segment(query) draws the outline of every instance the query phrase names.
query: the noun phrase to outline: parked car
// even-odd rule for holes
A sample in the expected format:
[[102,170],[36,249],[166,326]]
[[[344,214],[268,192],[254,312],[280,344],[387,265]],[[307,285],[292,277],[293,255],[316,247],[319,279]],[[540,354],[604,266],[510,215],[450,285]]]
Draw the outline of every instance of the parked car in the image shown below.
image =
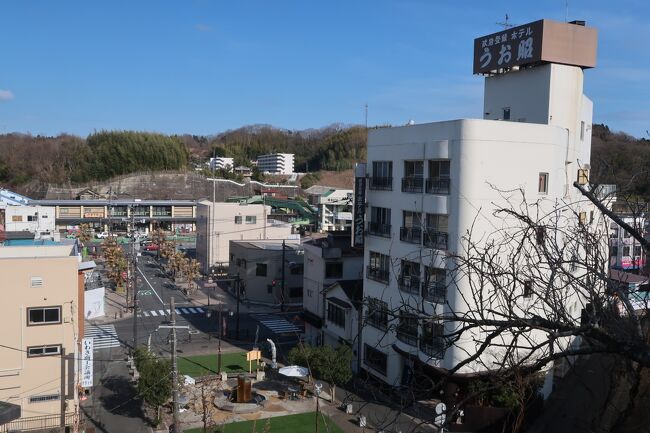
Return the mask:
[[117,237],[117,234],[115,233],[103,232],[99,232],[95,234],[96,238],[100,239],[104,239],[110,237]]
[[144,246],[144,250],[147,251],[156,251],[159,249],[159,245],[154,243],[149,243]]

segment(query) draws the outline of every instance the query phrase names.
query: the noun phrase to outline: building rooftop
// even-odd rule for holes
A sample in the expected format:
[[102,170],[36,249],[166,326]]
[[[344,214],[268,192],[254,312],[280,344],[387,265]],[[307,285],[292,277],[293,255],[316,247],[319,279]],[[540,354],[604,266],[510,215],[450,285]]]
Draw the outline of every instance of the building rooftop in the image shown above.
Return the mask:
[[21,258],[32,258],[61,257],[76,256],[77,252],[76,241],[72,240],[63,240],[59,242],[35,240],[15,240],[20,242],[15,245],[7,245],[7,242],[15,242],[6,240],[4,246],[0,247],[0,259]]
[[[283,240],[231,240],[230,242],[238,245],[244,248],[264,250],[278,251],[282,251],[283,244]],[[285,240],[285,249],[289,251],[297,251],[301,250],[301,245],[299,240],[292,240]]]
[[69,200],[47,199],[42,200],[31,200],[30,204],[36,205],[53,206],[75,206],[79,205],[88,206],[127,206],[131,205],[154,206],[169,206],[173,205],[178,206],[192,206],[198,203],[194,200],[158,200],[118,199],[114,200],[100,199]]

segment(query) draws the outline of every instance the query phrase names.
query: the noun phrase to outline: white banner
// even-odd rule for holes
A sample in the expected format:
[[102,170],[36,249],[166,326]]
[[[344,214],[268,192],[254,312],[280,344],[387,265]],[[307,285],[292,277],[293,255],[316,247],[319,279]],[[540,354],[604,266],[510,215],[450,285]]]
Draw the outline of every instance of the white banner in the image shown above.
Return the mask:
[[86,290],[84,294],[85,298],[84,300],[85,304],[85,318],[90,319],[104,316],[105,296],[105,287],[101,287],[96,289],[90,290]]
[[81,365],[81,386],[84,388],[88,388],[93,386],[93,357],[94,341],[92,337],[83,338],[82,342]]

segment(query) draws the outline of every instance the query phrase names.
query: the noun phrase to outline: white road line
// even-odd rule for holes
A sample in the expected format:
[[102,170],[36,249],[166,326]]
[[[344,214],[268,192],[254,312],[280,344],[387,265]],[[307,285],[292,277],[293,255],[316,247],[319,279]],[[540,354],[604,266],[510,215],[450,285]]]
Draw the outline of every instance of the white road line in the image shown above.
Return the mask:
[[178,308],[176,308],[175,311],[177,315],[180,315],[181,313],[180,309]]
[[194,308],[189,308],[187,309],[191,311],[190,312],[194,314],[198,313],[198,311]]
[[184,308],[180,308],[181,312],[181,314],[191,314],[188,309]]
[[148,312],[146,311],[144,311],[143,314],[144,317],[149,317]]
[[154,317],[158,315],[156,311],[155,310],[151,310],[149,313],[153,316],[154,316]]
[[154,287],[151,284],[145,275],[139,267],[138,266],[138,270],[143,277],[146,282],[152,290],[155,295],[159,300],[164,307],[165,304],[158,294]]
[[170,309],[167,309],[165,310],[167,315],[170,315],[171,313]]
[[158,310],[159,314],[162,316],[166,315],[165,314],[165,311],[163,310]]

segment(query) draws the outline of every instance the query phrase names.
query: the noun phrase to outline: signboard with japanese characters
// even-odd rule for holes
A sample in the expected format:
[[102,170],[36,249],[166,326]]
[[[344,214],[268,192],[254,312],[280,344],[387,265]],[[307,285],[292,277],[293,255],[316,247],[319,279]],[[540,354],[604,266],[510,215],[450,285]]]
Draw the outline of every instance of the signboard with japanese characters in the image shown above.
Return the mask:
[[94,341],[92,337],[89,338],[83,338],[82,342],[81,361],[81,386],[85,388],[93,387],[93,359]]
[[522,26],[507,28],[502,31],[475,39],[474,44],[474,74],[485,73],[514,66],[532,63],[540,61],[542,52],[543,20],[539,20]]
[[510,70],[514,66],[528,65],[538,63],[554,63],[578,66],[584,68],[594,67],[596,63],[597,39],[597,31],[593,28],[586,27],[583,22],[574,22],[568,23],[549,20],[539,20],[534,22],[500,31],[474,40],[474,51],[473,74],[486,74]]
[[365,214],[366,164],[364,163],[357,163],[355,167],[354,201],[353,208],[353,220],[352,247],[364,247]]

